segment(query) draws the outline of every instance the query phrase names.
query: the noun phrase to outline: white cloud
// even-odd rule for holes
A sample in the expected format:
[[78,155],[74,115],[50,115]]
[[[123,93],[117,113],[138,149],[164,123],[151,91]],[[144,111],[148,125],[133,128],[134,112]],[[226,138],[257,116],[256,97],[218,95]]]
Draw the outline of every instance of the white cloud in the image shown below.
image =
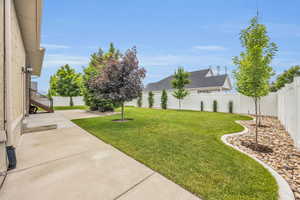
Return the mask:
[[165,66],[199,66],[220,65],[232,65],[232,59],[230,56],[216,55],[178,55],[166,54],[168,55],[163,55],[143,56],[144,55],[138,57],[140,61],[142,66],[146,67]]
[[228,49],[222,46],[214,45],[199,45],[194,47],[194,48],[198,50],[211,51],[222,51]]
[[72,56],[60,54],[47,54],[44,61],[44,67],[54,67],[61,66],[66,64],[78,66],[86,65],[89,61],[89,59],[88,57],[78,56]]
[[71,47],[65,45],[51,44],[42,44],[41,46],[46,48],[47,49],[53,49],[51,50],[56,49],[67,49]]

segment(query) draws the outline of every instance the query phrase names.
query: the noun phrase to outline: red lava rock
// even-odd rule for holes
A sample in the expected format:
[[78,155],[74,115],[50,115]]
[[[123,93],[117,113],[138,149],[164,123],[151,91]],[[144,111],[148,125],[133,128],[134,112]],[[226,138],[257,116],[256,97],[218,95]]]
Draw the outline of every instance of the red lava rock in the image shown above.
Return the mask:
[[227,140],[233,145],[238,147],[242,150],[252,155],[261,160],[270,166],[280,174],[288,182],[294,193],[296,200],[300,200],[300,151],[298,151],[294,145],[293,141],[290,136],[285,130],[278,120],[272,117],[263,117],[262,122],[262,126],[258,128],[258,149],[255,143],[255,124],[253,124],[253,121],[242,121],[241,123],[249,129],[249,132],[245,134],[229,137]]

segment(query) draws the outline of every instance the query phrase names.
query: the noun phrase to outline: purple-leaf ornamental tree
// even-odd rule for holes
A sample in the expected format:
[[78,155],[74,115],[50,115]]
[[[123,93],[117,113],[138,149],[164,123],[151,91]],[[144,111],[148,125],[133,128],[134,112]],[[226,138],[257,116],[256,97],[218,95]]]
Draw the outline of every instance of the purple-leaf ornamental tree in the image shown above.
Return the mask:
[[122,122],[124,119],[124,102],[133,100],[133,99],[137,98],[142,91],[143,87],[142,79],[145,78],[146,73],[145,69],[139,66],[139,62],[137,58],[137,52],[135,47],[126,51],[124,55],[120,56],[120,58],[111,58],[106,61],[105,65],[102,69],[98,76],[94,77],[90,82],[90,87],[94,89],[95,93],[100,97],[105,99],[109,99],[113,102],[117,104],[121,104],[122,108]]

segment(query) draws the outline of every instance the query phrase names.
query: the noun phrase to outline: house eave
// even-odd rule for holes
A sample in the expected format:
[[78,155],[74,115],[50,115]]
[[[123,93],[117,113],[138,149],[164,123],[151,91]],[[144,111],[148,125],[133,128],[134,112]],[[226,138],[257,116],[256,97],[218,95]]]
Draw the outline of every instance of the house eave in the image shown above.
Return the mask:
[[41,22],[42,10],[42,6],[43,0],[15,0],[15,8],[21,32],[25,50],[27,55],[26,60],[26,64],[33,69],[32,75],[40,76],[44,57],[45,49],[40,47]]

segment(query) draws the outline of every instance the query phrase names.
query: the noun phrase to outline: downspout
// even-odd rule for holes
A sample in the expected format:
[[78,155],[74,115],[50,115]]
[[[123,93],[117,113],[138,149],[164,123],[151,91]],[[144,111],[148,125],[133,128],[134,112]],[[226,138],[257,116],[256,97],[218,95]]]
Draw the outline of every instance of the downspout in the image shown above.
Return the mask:
[[26,79],[25,86],[25,102],[26,110],[25,117],[28,117],[29,116],[30,104],[30,96],[31,96],[30,92],[31,86],[31,74],[28,69],[31,67],[27,66],[25,68],[25,81]]
[[16,164],[15,148],[13,146],[14,137],[12,134],[11,126],[12,106],[10,103],[11,102],[13,97],[9,94],[12,92],[11,87],[13,83],[12,84],[11,75],[12,75],[11,62],[12,54],[13,54],[11,41],[13,39],[11,34],[12,28],[11,18],[12,14],[13,5],[14,1],[10,0],[4,0],[5,2],[5,50],[6,48],[5,55],[5,99],[5,120],[6,124],[5,129],[7,138],[6,142],[6,146],[8,163],[8,170],[15,168]]
[[7,92],[6,83],[6,68],[7,64],[6,53],[6,30],[5,32],[6,26],[6,0],[3,0],[3,28],[4,26],[3,33],[3,46],[4,44],[3,53],[3,112],[4,128],[3,126],[5,133],[7,139],[7,120],[6,103],[6,96]]
[[[0,117],[3,117],[3,127],[0,128],[3,130],[0,130],[2,132],[1,136],[3,137],[0,142],[5,144],[5,152],[6,150],[7,132],[7,128],[6,105],[6,75],[6,61],[7,63],[6,56],[6,30],[5,32],[6,24],[6,0],[3,0],[3,15],[2,13],[3,21],[3,39],[3,71],[2,69],[3,77],[2,75],[3,79],[3,95],[2,99],[3,103],[3,116]],[[7,175],[8,161],[6,157],[6,170],[2,172],[0,172],[0,176],[2,176],[4,177],[0,183],[0,189],[1,189],[6,178]]]
[[5,109],[5,126],[6,124],[5,130],[6,128],[7,142],[6,140],[7,146],[13,145],[12,144],[12,137],[10,134],[10,126],[11,120],[10,122],[11,107],[10,103],[12,99],[11,100],[11,95],[9,95],[11,86],[10,76],[11,74],[10,62],[11,54],[11,46],[10,42],[11,36],[10,32],[11,30],[11,25],[10,20],[11,16],[12,2],[11,0],[4,0],[5,4],[5,9],[4,7],[5,14],[4,18],[5,22],[5,42],[4,40],[5,48],[5,53],[4,58],[5,56],[5,65],[4,63],[5,68],[5,72],[4,76],[5,78],[5,94],[4,92],[5,98],[5,105],[4,103]]

